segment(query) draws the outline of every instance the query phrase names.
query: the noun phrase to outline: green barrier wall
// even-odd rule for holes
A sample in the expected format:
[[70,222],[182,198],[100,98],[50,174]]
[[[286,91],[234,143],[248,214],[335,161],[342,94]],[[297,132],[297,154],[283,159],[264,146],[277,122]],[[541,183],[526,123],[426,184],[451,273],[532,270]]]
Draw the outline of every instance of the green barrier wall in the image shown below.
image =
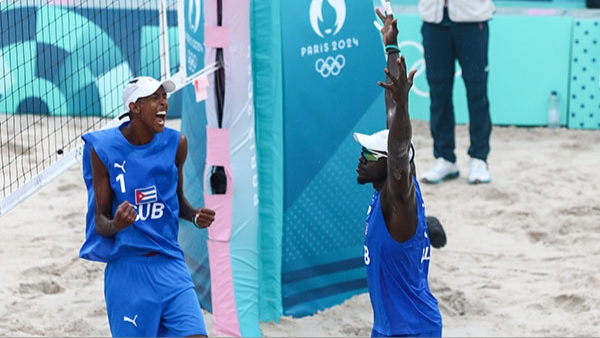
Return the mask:
[[[518,1],[498,1],[496,14],[490,23],[490,42],[489,59],[490,65],[489,96],[493,125],[543,126],[547,124],[547,102],[551,92],[557,90],[561,103],[561,125],[572,128],[600,129],[600,43],[600,10],[585,9],[585,1],[560,2]],[[418,69],[410,99],[410,107],[412,118],[429,121],[429,90],[425,75],[425,65],[423,55],[421,29],[422,21],[418,13],[415,1],[394,1],[394,13],[398,19],[400,46],[407,59],[407,65],[412,69]],[[454,89],[454,102],[457,124],[468,124],[468,116],[465,87],[461,75],[458,63]],[[522,7],[502,7],[503,3],[522,4]],[[397,3],[407,3],[407,6],[398,6]],[[558,9],[557,4],[565,5]]]
[[[568,100],[572,17],[563,16],[535,16],[525,15],[525,9],[522,15],[497,15],[490,23],[490,41],[489,60],[490,64],[489,87],[489,96],[492,120],[495,125],[522,125],[529,126],[547,124],[547,100],[551,91],[556,90],[561,98],[561,123],[565,126]],[[409,67],[418,69],[410,100],[411,115],[416,119],[429,120],[429,88],[425,77],[422,44],[422,37],[420,31],[422,22],[418,13],[404,12],[397,14],[400,33],[399,45],[406,56]],[[460,67],[457,62],[454,92],[454,102],[457,123],[468,123],[468,116],[465,87],[460,72]]]

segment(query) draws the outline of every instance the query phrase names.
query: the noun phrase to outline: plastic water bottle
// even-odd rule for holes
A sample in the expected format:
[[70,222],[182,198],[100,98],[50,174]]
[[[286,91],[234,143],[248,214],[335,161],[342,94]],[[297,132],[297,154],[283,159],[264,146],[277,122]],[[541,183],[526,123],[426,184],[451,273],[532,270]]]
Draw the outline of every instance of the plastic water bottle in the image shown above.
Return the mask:
[[548,101],[548,128],[555,129],[559,127],[560,123],[560,103],[559,98],[556,91],[552,91]]

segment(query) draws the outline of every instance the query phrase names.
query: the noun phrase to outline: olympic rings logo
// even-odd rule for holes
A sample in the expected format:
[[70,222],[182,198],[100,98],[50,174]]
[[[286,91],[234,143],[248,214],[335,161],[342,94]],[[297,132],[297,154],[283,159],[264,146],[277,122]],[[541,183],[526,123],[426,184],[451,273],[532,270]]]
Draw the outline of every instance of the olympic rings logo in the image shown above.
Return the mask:
[[345,65],[345,59],[343,55],[338,55],[334,57],[330,56],[324,59],[320,58],[315,62],[315,70],[320,73],[322,77],[326,78],[330,76],[337,76]]

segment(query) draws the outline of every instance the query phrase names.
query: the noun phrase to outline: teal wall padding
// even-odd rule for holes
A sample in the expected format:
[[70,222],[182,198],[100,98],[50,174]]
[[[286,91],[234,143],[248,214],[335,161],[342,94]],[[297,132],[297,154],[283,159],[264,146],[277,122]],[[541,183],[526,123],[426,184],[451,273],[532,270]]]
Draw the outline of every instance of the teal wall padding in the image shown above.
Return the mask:
[[[561,121],[565,126],[567,106],[572,17],[555,15],[526,16],[527,10],[518,11],[519,15],[496,15],[489,24],[490,30],[488,95],[493,125],[511,125],[534,126],[547,124],[547,101],[551,91],[556,89],[561,99]],[[422,20],[415,10],[398,14],[399,45],[406,57],[408,68],[418,69],[410,95],[410,110],[412,118],[429,121],[429,88],[424,71],[426,66],[424,60],[421,31]],[[454,107],[457,124],[468,124],[466,92],[459,65],[457,61],[454,88]]]
[[571,62],[570,89],[568,127],[574,129],[600,129],[600,12],[596,17],[586,18],[575,18],[573,25],[573,40]]
[[[492,121],[494,125],[513,125],[530,126],[547,125],[547,104],[551,91],[556,90],[561,100],[561,125],[566,125],[570,49],[572,16],[560,16],[498,15],[490,23],[490,39],[489,62],[490,66],[489,85],[489,96]],[[460,121],[466,123],[469,115],[462,115]],[[462,95],[466,98],[466,92],[462,91]],[[466,114],[466,100],[464,114]]]
[[280,2],[276,0],[252,0],[250,5],[252,65],[253,71],[257,154],[259,186],[259,295],[260,320],[265,322],[273,320],[277,322],[283,313],[281,287],[281,272],[283,217],[283,113],[281,35]]

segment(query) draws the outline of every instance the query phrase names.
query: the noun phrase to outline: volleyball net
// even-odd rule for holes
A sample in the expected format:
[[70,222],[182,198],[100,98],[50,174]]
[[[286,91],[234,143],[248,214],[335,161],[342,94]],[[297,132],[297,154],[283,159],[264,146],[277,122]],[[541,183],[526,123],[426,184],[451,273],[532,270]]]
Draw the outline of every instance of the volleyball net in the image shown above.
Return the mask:
[[121,97],[124,84],[135,76],[146,75],[160,79],[175,76],[179,68],[178,19],[178,2],[174,0],[81,0],[27,1],[0,1],[0,181],[0,215],[4,214],[61,174],[80,159],[82,146],[80,136],[84,133],[116,124],[115,118],[123,111]]

